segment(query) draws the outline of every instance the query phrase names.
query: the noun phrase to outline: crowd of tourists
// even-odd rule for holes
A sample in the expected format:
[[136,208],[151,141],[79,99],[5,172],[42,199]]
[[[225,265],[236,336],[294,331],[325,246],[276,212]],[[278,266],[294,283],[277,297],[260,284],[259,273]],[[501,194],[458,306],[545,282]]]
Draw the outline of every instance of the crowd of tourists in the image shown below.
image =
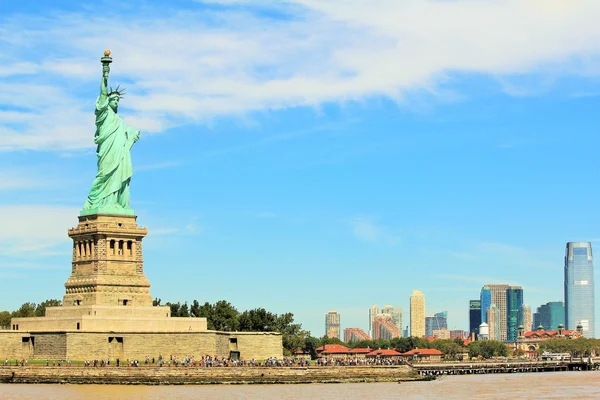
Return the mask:
[[377,358],[373,357],[365,358],[331,358],[323,357],[316,360],[316,365],[321,366],[367,366],[390,365],[403,365],[408,363],[402,359],[386,358]]
[[[171,356],[167,358],[160,355],[156,357],[146,356],[143,362],[136,359],[123,361],[118,358],[114,361],[101,359],[87,360],[83,361],[83,367],[89,367],[93,368],[113,366],[119,367],[124,366],[133,367],[148,366],[161,367],[198,367],[202,368],[225,367],[307,367],[311,365],[311,360],[307,357],[285,357],[281,359],[271,357],[265,360],[247,359],[234,359],[216,355],[206,355],[199,358],[192,356],[181,357]],[[387,358],[343,358],[321,357],[316,360],[313,365],[324,367],[331,366],[363,366],[386,365],[401,365],[407,362],[402,360]],[[65,366],[69,367],[73,365],[71,360],[46,361],[46,366],[59,367]],[[28,366],[28,360],[15,360],[14,364],[6,358],[3,366]]]

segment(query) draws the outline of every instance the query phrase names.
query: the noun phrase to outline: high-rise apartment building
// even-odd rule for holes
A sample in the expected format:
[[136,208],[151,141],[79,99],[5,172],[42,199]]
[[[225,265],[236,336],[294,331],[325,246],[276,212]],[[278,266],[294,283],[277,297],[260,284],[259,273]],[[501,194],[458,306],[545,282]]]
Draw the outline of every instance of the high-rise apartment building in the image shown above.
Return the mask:
[[395,325],[401,329],[402,327],[403,320],[402,319],[402,308],[400,307],[394,307],[390,305],[384,305],[381,310],[381,314],[385,314],[391,316],[392,321]]
[[560,301],[550,302],[537,308],[537,312],[534,315],[534,320],[532,330],[534,330],[541,325],[544,329],[549,330],[557,329],[558,325],[566,326],[565,321],[565,309],[564,302]]
[[377,339],[390,340],[394,338],[400,337],[402,333],[400,327],[396,326],[393,322],[390,314],[380,314],[374,319],[373,330],[373,339],[376,340]]
[[418,290],[414,290],[410,298],[410,335],[413,337],[421,337],[425,336],[425,297],[423,293]]
[[518,335],[518,329],[522,322],[519,318],[519,312],[523,304],[523,289],[518,286],[510,286],[506,291],[506,319],[507,323],[506,330],[506,341],[511,342],[516,342]]
[[500,313],[501,315],[501,310],[493,302],[487,310],[487,319],[489,327],[489,340],[501,341],[501,323],[502,319]]
[[594,282],[593,253],[590,242],[568,242],[566,248],[564,274],[565,323],[567,329],[571,330],[576,329],[578,324],[583,327],[583,335],[587,338],[595,338],[595,305]]
[[340,314],[334,310],[330,310],[326,315],[325,326],[325,333],[327,337],[332,338],[336,338],[341,339],[340,324]]
[[369,334],[372,338],[373,336],[373,324],[376,317],[379,313],[379,310],[378,305],[372,305],[369,310],[369,328],[368,326]]
[[481,315],[481,300],[469,300],[469,331],[470,335],[475,335],[475,338],[477,338],[479,334],[479,327],[482,322]]
[[370,340],[371,338],[365,331],[359,328],[347,328],[345,329],[344,330],[344,342],[349,343],[366,340]]
[[525,332],[533,330],[532,325],[532,315],[531,308],[527,305],[523,305],[520,307],[519,314],[519,325],[523,325]]
[[428,317],[425,318],[425,336],[430,337],[434,336],[433,331],[438,330],[447,329],[447,311],[434,314],[434,316]]

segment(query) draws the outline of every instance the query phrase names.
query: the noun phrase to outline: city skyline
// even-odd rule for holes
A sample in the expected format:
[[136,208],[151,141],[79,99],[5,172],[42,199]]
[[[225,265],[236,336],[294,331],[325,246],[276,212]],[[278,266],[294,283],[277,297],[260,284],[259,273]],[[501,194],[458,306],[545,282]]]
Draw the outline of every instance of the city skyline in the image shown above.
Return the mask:
[[[0,135],[0,309],[15,310],[24,303],[60,298],[71,269],[72,244],[66,231],[75,224],[96,173],[93,112],[101,57],[105,49],[112,50],[111,81],[128,89],[118,108],[126,123],[142,131],[132,155],[131,205],[148,234],[144,242],[144,265],[153,295],[165,302],[229,302],[242,311],[261,307],[278,314],[293,312],[296,321],[317,336],[323,331],[323,316],[331,307],[341,313],[344,326],[368,329],[366,311],[371,304],[392,304],[404,309],[403,330],[409,323],[409,296],[415,287],[427,296],[426,315],[447,309],[449,328],[469,326],[468,300],[478,299],[481,285],[503,283],[524,288],[526,304],[533,308],[563,299],[565,242],[600,242],[596,153],[600,145],[597,116],[600,101],[598,2],[484,2],[458,1],[387,2],[383,8],[366,2],[168,0],[112,2],[109,11],[103,2],[58,0],[49,2],[1,2],[0,7]],[[586,188],[586,196],[574,197],[565,185]],[[335,281],[320,286],[325,273]]]

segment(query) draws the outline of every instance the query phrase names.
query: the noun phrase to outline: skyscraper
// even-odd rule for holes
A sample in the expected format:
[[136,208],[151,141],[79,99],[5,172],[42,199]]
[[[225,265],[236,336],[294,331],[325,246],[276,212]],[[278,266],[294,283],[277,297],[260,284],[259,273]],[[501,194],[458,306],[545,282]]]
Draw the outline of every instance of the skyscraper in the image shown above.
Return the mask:
[[398,328],[402,329],[402,308],[400,307],[394,307],[390,305],[384,305],[381,310],[381,314],[389,315],[391,317],[392,323],[398,327]]
[[378,305],[372,305],[369,310],[369,325],[368,330],[369,336],[373,337],[373,324],[376,317],[379,313],[379,310]]
[[532,327],[532,315],[531,308],[527,305],[523,304],[520,308],[519,313],[519,321],[518,323],[524,327],[525,332],[533,330]]
[[433,331],[436,330],[447,329],[447,312],[445,311],[434,314],[434,316],[428,317],[425,318],[425,336],[429,337],[433,337]]
[[484,286],[481,290],[480,298],[481,320],[483,324],[483,322],[487,323],[487,311],[489,308],[492,302],[491,297],[491,290],[488,286]]
[[481,300],[469,300],[469,331],[470,335],[475,334],[476,339],[479,334],[479,327],[482,322],[481,315]]
[[535,330],[540,325],[544,327],[544,329],[548,330],[557,329],[558,325],[563,324],[561,325],[565,326],[565,309],[564,302],[560,301],[554,302],[549,302],[537,308],[537,312],[533,315],[535,316],[534,320],[533,329]]
[[425,336],[425,297],[421,291],[415,289],[410,297],[410,335],[413,337],[421,337]]
[[487,317],[489,328],[489,340],[501,341],[501,310],[497,307],[495,303],[492,303],[487,311]]
[[506,319],[507,323],[506,330],[506,339],[502,339],[511,342],[516,342],[518,335],[518,328],[521,323],[519,316],[519,312],[523,304],[523,289],[518,286],[510,286],[506,291]]
[[391,314],[380,314],[375,318],[373,326],[373,339],[379,339],[390,340],[394,338],[401,337],[402,333],[401,328],[395,325],[392,320]]
[[566,329],[576,329],[578,324],[582,324],[584,337],[589,338],[595,338],[595,307],[593,258],[591,244],[590,242],[569,242],[566,246],[564,278],[565,317]]
[[335,310],[331,310],[326,314],[325,327],[325,333],[327,337],[341,339],[340,330],[340,315]]
[[[485,319],[489,315],[488,310],[491,304],[495,304],[499,311],[499,323],[500,335],[493,340],[506,341],[507,339],[507,294],[511,286],[504,284],[490,284],[488,285],[484,285],[481,291],[481,304],[482,320],[490,325],[490,339],[492,336],[492,325],[489,320]],[[515,289],[521,289],[521,300],[522,298],[522,289],[516,285]],[[515,321],[518,314],[518,307],[516,308]]]

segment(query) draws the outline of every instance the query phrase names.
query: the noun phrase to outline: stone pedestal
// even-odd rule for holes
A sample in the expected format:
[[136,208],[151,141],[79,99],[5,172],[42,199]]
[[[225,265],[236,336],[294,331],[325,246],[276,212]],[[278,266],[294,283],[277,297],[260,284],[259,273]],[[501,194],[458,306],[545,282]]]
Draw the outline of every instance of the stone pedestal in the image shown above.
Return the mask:
[[49,360],[132,359],[142,359],[146,356],[172,355],[177,356],[214,354],[247,358],[263,359],[283,356],[282,337],[277,333],[253,332],[225,332],[207,331],[207,318],[171,317],[170,306],[152,306],[152,297],[149,290],[150,284],[143,271],[142,242],[148,231],[137,225],[135,216],[94,214],[79,216],[78,226],[67,231],[73,242],[72,271],[65,285],[66,289],[62,306],[46,308],[46,316],[31,318],[12,318],[10,331],[0,329],[0,358]]
[[142,241],[148,230],[137,225],[135,216],[89,215],[79,217],[79,223],[77,227],[68,230],[68,234],[73,241],[72,272],[65,285],[66,293],[63,299],[63,306],[88,306],[92,305],[121,306],[152,306],[152,298],[149,291],[150,283],[143,272]]

